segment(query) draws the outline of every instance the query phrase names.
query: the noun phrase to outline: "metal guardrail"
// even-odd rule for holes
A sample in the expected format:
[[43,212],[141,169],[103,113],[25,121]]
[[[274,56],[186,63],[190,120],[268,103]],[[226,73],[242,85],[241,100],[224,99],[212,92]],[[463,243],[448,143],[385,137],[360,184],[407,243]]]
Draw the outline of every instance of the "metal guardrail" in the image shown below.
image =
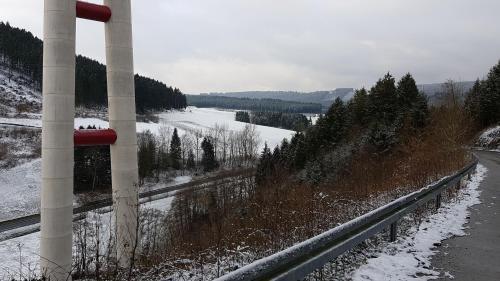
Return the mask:
[[399,219],[434,198],[438,209],[441,203],[441,193],[446,189],[460,183],[463,177],[468,176],[475,170],[478,161],[476,157],[474,161],[455,174],[444,178],[439,181],[408,195],[402,197],[388,204],[339,226],[268,257],[263,258],[217,279],[217,281],[270,280],[283,280],[290,281],[300,280],[315,270],[320,268],[340,255],[380,232],[389,228],[391,241],[396,240],[397,223]]

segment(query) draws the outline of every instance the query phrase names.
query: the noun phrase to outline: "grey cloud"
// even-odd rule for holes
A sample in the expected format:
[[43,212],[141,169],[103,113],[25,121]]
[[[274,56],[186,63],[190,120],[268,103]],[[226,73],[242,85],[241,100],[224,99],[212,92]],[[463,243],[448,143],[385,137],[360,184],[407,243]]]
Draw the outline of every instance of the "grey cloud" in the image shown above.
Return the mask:
[[[376,1],[364,0],[276,0],[272,1],[256,0],[133,0],[135,64],[137,72],[152,76],[189,93],[244,90],[301,90],[308,91],[341,87],[369,86],[388,70],[398,76],[410,71],[420,83],[440,82],[446,79],[471,80],[483,75],[500,57],[500,36],[497,13],[500,9],[500,2],[491,0],[470,1],[466,0],[380,0]],[[41,0],[2,0],[0,18],[41,35],[42,9]],[[77,52],[104,61],[103,30],[101,24],[78,21]]]

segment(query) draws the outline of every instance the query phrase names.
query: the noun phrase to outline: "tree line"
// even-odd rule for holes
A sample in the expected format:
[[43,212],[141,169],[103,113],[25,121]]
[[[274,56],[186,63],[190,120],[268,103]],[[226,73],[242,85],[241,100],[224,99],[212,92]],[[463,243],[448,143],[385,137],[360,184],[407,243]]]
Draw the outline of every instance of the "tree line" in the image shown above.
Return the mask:
[[285,140],[273,150],[266,145],[260,156],[256,181],[262,183],[286,171],[292,174],[297,174],[308,182],[318,183],[327,177],[332,178],[343,168],[356,150],[362,148],[377,154],[384,154],[397,144],[401,133],[410,130],[420,130],[428,123],[429,111],[425,95],[418,90],[416,83],[411,74],[407,74],[397,82],[393,76],[388,73],[382,78],[368,91],[363,88],[356,91],[353,99],[346,103],[340,99],[336,99],[327,112],[319,117],[315,125],[311,126],[304,132],[297,132],[290,141]]
[[321,104],[311,103],[306,103],[290,101],[286,101],[277,99],[257,99],[243,98],[227,97],[207,95],[187,95],[187,104],[190,105],[202,108],[220,108],[229,109],[250,110],[264,112],[302,113],[320,113],[322,109]]
[[210,172],[222,168],[239,168],[252,166],[256,163],[260,138],[255,126],[249,124],[239,131],[232,131],[225,125],[216,125],[210,129],[185,131],[181,136],[177,129],[166,126],[161,126],[157,135],[147,131],[139,134],[138,141],[138,151],[139,173],[141,183],[148,178],[159,181],[162,177],[171,175],[174,171],[186,172]]
[[245,111],[237,111],[235,117],[236,121],[248,123],[285,129],[297,131],[303,131],[309,127],[312,123],[312,121],[302,114],[298,113],[266,112],[258,111],[259,112],[253,111],[249,113]]
[[485,128],[492,125],[498,124],[500,121],[500,60],[496,65],[491,68],[486,78],[482,80],[477,79],[471,90],[466,94],[465,105],[467,112],[479,129]]
[[[43,42],[31,33],[23,29],[16,28],[7,23],[0,22],[0,63],[7,66],[9,70],[19,72],[31,78],[33,85],[36,89],[40,90],[42,86],[43,48]],[[96,61],[86,57],[78,55],[76,59],[75,101],[77,106],[107,106],[107,101],[106,66]],[[162,82],[135,74],[136,107],[138,112],[143,112],[149,110],[178,109],[186,107],[186,97],[179,89],[167,86]]]
[[[249,124],[239,131],[233,131],[223,124],[204,130],[185,131],[181,136],[177,129],[162,125],[157,134],[147,131],[138,134],[138,162],[140,185],[149,180],[157,181],[181,173],[189,173],[210,172],[222,168],[237,168],[254,166],[258,157],[258,148],[260,141],[259,135],[254,125]],[[107,190],[111,185],[111,176],[110,151],[109,146],[100,146],[98,147],[75,147],[74,158],[75,179],[74,184],[76,192]],[[80,129],[96,129],[95,125],[86,128],[80,127]]]

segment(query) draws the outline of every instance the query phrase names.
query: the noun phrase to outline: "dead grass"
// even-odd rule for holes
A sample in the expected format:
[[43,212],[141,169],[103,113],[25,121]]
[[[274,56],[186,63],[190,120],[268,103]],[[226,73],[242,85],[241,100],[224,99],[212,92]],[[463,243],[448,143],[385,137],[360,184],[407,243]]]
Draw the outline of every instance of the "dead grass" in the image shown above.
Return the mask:
[[[424,186],[463,167],[471,159],[463,146],[466,136],[464,128],[457,125],[452,126],[448,123],[457,121],[459,112],[451,112],[445,109],[437,109],[432,112],[432,121],[424,133],[407,132],[403,135],[401,143],[389,154],[379,155],[373,153],[368,149],[359,153],[336,181],[313,186],[292,180],[285,172],[281,173],[282,177],[257,187],[254,182],[250,181],[214,186],[206,191],[194,191],[178,194],[168,219],[164,221],[169,232],[164,235],[168,242],[154,254],[143,256],[140,262],[147,267],[182,258],[201,264],[208,262],[218,265],[223,257],[227,265],[228,255],[238,261],[238,252],[242,249],[251,249],[255,258],[266,256],[300,241],[304,240],[351,219],[409,192]],[[222,272],[217,267],[217,275]]]

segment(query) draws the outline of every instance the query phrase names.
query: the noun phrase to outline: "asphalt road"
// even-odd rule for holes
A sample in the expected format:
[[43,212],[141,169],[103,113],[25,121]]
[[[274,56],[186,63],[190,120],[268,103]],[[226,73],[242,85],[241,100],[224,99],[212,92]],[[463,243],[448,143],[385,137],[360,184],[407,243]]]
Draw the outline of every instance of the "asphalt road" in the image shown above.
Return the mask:
[[468,235],[460,237],[456,237],[446,240],[442,245],[438,254],[433,259],[431,265],[442,272],[449,272],[454,278],[443,274],[439,280],[469,281],[496,280],[500,280],[500,170],[500,153],[480,151],[476,151],[476,155],[478,156],[480,164],[484,165],[488,170],[486,176],[480,185],[481,194],[480,196],[481,204],[472,207],[470,218],[466,231]]

